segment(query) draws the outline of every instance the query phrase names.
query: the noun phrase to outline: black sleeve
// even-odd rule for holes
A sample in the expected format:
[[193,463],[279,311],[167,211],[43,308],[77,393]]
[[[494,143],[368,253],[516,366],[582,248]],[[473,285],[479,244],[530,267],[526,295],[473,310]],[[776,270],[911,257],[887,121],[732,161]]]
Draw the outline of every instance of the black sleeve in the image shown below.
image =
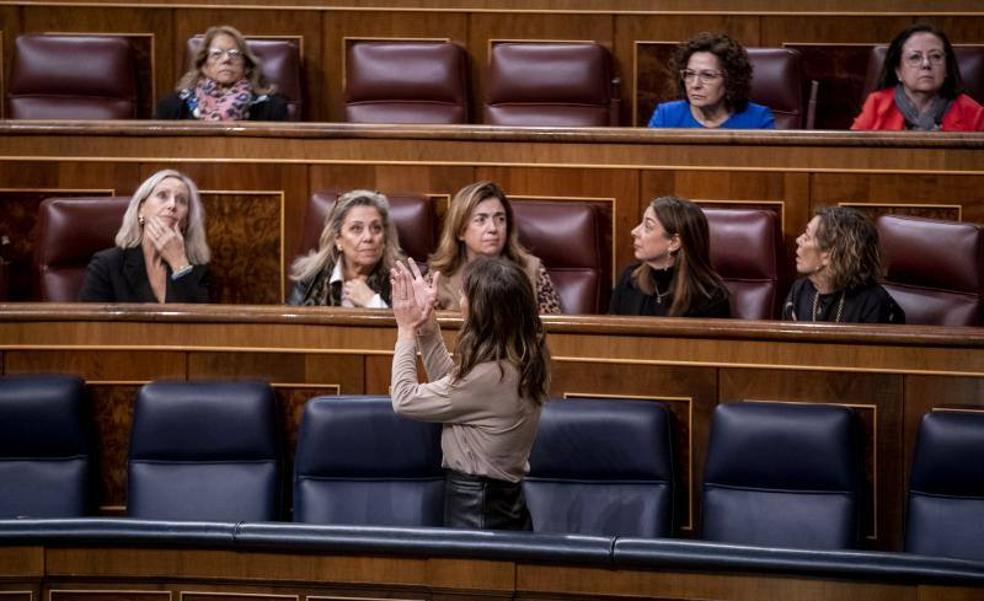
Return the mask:
[[309,281],[297,281],[292,284],[291,290],[286,302],[287,305],[295,306],[299,306],[303,305],[309,286]]
[[608,308],[609,315],[622,315],[627,314],[624,304],[624,296],[628,286],[628,282],[635,265],[629,265],[622,273],[612,292]]
[[781,320],[786,321],[797,321],[797,317],[795,316],[796,306],[796,299],[802,286],[802,280],[796,280],[791,287],[790,290],[782,307],[781,316]]
[[77,299],[81,302],[116,302],[110,274],[111,267],[105,255],[97,252],[90,261],[87,267],[85,277]]
[[154,114],[154,119],[167,120],[175,120],[187,118],[188,117],[184,114],[186,105],[182,100],[177,92],[173,92],[160,100],[157,105]]
[[701,317],[716,318],[732,318],[731,312],[730,297],[727,288],[716,290],[713,297],[709,300],[704,313]]
[[[175,280],[171,279],[171,287],[174,294],[173,302],[186,303],[206,303],[210,302],[209,291],[210,279],[208,265],[194,265],[192,271]],[[167,273],[170,279],[171,274]]]
[[283,97],[278,94],[270,94],[265,101],[255,104],[250,110],[249,121],[288,121],[288,106]]
[[864,307],[859,318],[859,323],[905,324],[905,315],[902,309],[891,296],[889,293],[879,286],[875,289],[871,295],[871,302]]

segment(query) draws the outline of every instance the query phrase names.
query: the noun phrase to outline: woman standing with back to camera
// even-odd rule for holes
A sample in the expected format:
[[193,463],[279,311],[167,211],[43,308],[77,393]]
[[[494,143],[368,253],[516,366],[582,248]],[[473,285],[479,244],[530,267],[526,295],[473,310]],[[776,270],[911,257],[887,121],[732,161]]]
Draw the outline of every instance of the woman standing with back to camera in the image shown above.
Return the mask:
[[[543,402],[549,386],[549,354],[532,284],[527,274],[515,263],[503,258],[477,258],[465,268],[460,304],[464,319],[452,358],[444,344],[433,310],[441,274],[437,271],[432,282],[425,281],[411,258],[409,271],[400,263],[392,271],[393,309],[399,329],[392,367],[391,393],[394,410],[405,417],[443,424],[441,442],[446,472],[444,526],[479,529],[532,530],[532,523],[522,491],[522,480],[529,467],[528,460],[536,434]],[[419,347],[430,382],[418,384],[416,356]]]

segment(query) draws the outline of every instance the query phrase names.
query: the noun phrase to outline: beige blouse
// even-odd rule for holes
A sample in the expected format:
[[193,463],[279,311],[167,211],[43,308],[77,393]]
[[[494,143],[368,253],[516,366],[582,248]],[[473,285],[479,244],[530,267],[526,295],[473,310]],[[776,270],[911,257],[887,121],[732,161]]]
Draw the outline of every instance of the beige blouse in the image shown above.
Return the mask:
[[[562,313],[559,297],[551,279],[541,261],[537,257],[530,255],[527,266],[524,270],[534,286],[540,314],[557,314]],[[460,311],[460,298],[463,282],[463,269],[460,269],[450,277],[443,274],[438,289],[438,308],[444,310]]]
[[[391,394],[394,411],[405,417],[443,424],[442,436],[443,466],[467,474],[484,476],[518,483],[529,469],[528,459],[534,442],[542,405],[518,395],[519,371],[509,362],[484,362],[475,366],[468,375],[452,384],[453,363],[438,329],[434,333],[419,336],[417,341],[401,339],[397,341],[392,367]],[[416,358],[418,342],[430,383],[418,384]]]

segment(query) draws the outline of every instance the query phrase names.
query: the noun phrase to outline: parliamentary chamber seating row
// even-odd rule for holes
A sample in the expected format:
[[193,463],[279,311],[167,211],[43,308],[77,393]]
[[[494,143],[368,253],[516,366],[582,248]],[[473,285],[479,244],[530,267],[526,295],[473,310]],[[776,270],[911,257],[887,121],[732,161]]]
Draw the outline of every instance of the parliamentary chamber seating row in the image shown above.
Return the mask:
[[[344,96],[346,121],[357,123],[463,124],[473,122],[506,126],[555,126],[582,127],[619,125],[619,78],[609,49],[597,43],[503,42],[493,44],[485,74],[484,116],[470,115],[469,57],[463,48],[451,42],[404,41],[398,42],[358,41],[346,46]],[[132,119],[146,116],[138,113],[138,90],[150,88],[138,80],[134,51],[127,40],[120,36],[23,34],[16,38],[7,96],[8,119]],[[748,48],[749,58],[755,70],[750,99],[773,109],[778,129],[813,129],[817,84],[805,85],[800,52],[786,48]],[[302,120],[304,103],[301,60],[297,41],[290,39],[248,38],[250,47],[263,63],[263,72],[287,100],[290,120]],[[984,47],[956,47],[961,73],[971,96],[984,102]],[[865,77],[864,95],[873,90],[887,47],[873,47]],[[201,35],[187,40],[186,57],[191,57],[201,42]]]
[[[142,520],[229,522],[293,521],[310,524],[393,527],[440,527],[443,521],[444,475],[441,466],[441,425],[407,420],[393,413],[389,397],[367,396],[314,397],[305,404],[292,470],[287,467],[275,396],[269,385],[256,381],[156,381],[140,388],[135,403],[127,473],[127,515]],[[817,550],[855,549],[859,542],[859,510],[864,502],[857,416],[845,406],[784,403],[736,402],[718,405],[713,416],[704,473],[701,540],[718,543]],[[662,403],[619,399],[567,399],[546,402],[524,487],[536,533],[665,538],[673,531],[680,491],[671,414]],[[0,519],[70,518],[91,515],[96,464],[85,383],[76,377],[53,375],[0,377]],[[984,561],[984,463],[972,459],[984,453],[984,413],[949,410],[926,413],[921,422],[910,474],[905,549],[909,553]]]
[[[906,312],[907,323],[935,325],[981,325],[984,312],[984,233],[979,225],[896,215],[882,215],[876,220],[887,266],[886,288]],[[602,206],[588,202],[515,201],[513,205],[521,242],[542,260],[557,289],[564,312],[572,314],[605,313],[612,281],[611,219]],[[782,272],[780,229],[775,213],[767,210],[707,208],[712,263],[731,291],[732,315],[742,319],[775,319],[788,285]],[[51,198],[41,202],[37,223],[35,258],[36,298],[45,301],[75,301],[92,254],[111,246],[129,199],[124,197],[95,198]],[[439,225],[433,200],[422,194],[389,193],[392,211],[404,252],[422,264],[436,247]],[[302,254],[317,247],[319,237],[338,191],[315,192],[309,200],[301,244],[294,252]]]

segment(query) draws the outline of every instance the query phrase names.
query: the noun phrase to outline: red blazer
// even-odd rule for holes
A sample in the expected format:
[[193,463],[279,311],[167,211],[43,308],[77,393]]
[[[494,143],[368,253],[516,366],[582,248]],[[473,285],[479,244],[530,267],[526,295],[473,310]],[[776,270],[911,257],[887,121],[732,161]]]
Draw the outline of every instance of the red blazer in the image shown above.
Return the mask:
[[[886,88],[870,94],[865,101],[861,114],[855,119],[851,127],[852,130],[904,130],[904,118],[895,106],[894,97],[894,88]],[[966,94],[961,94],[956,98],[943,118],[941,125],[942,131],[984,131],[984,108]]]

